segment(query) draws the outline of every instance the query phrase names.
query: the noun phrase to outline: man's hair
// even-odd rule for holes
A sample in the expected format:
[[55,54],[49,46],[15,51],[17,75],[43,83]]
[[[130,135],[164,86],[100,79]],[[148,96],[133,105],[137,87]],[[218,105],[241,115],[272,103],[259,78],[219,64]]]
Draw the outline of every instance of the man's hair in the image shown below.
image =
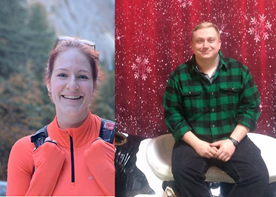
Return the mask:
[[214,28],[218,35],[219,39],[220,39],[220,32],[217,26],[214,24],[210,22],[203,22],[199,24],[194,27],[191,34],[191,39],[193,39],[193,36],[194,32],[200,29],[209,28],[211,27]]

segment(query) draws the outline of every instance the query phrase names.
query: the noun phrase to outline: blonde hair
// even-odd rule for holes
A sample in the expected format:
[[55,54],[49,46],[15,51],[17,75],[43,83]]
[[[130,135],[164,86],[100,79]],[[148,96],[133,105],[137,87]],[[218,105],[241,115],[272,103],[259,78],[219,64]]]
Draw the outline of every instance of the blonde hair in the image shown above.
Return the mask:
[[218,27],[214,24],[210,22],[203,22],[199,24],[194,27],[191,34],[191,40],[193,37],[194,32],[200,29],[209,28],[211,27],[214,28],[218,35],[219,40],[220,38],[220,32]]

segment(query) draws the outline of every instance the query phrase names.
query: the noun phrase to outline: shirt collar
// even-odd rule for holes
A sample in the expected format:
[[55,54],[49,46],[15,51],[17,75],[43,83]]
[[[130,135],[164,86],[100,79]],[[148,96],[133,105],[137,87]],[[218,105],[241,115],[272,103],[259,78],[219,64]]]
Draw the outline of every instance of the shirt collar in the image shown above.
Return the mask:
[[71,128],[63,129],[59,128],[58,124],[57,117],[49,124],[48,129],[48,133],[52,138],[52,139],[56,140],[59,145],[63,147],[69,148],[70,146],[70,141],[68,136],[70,135],[73,138],[74,142],[74,147],[80,147],[87,143],[90,139],[91,142],[95,140],[99,135],[100,128],[101,124],[101,119],[97,116],[93,114],[89,111],[88,115],[86,119],[83,123],[82,125],[77,128]]
[[227,70],[228,66],[226,62],[227,62],[227,61],[222,52],[220,50],[219,53],[219,62],[220,60],[219,65],[220,68],[225,67]]

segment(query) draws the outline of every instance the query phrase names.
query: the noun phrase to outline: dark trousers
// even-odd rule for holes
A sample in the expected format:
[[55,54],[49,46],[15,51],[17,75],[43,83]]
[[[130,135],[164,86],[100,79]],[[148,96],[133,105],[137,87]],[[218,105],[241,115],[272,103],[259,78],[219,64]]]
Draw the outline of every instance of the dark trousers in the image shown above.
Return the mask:
[[208,190],[204,181],[206,172],[210,166],[216,166],[226,172],[229,176],[233,178],[236,183],[228,195],[228,197],[262,197],[269,182],[269,177],[267,168],[260,154],[259,148],[246,136],[239,144],[230,160],[227,163],[217,159],[211,159],[203,158],[197,154],[195,150],[189,145],[183,141],[176,142],[173,149],[172,158],[172,173],[181,193],[181,197],[210,197],[211,195]]

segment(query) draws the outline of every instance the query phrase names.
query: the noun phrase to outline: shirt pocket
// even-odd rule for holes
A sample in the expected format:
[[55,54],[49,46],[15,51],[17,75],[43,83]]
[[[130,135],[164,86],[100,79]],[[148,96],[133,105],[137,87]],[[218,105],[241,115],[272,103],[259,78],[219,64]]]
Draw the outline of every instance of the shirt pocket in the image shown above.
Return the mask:
[[240,94],[242,90],[242,86],[238,83],[226,83],[224,84],[220,84],[220,92],[219,101],[221,101],[217,104],[220,104],[222,109],[228,111],[236,110],[237,107],[239,103],[240,98]]
[[191,118],[193,119],[194,118],[198,117],[202,112],[204,107],[203,90],[201,86],[187,86],[189,87],[184,87],[182,90],[182,101],[184,113],[184,117]]

